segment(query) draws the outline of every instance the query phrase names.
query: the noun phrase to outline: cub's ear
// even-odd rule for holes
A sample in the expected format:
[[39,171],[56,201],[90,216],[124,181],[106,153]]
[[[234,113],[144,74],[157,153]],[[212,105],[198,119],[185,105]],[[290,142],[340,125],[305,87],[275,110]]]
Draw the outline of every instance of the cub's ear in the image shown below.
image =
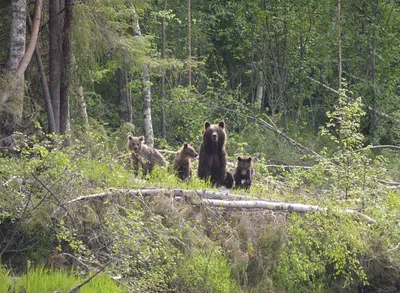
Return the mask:
[[239,156],[238,155],[237,159],[239,162],[242,161],[242,158]]
[[128,135],[128,140],[133,140],[133,137],[130,135]]
[[225,124],[222,120],[218,125],[222,128],[226,127],[225,126]]
[[188,145],[187,143],[183,143],[185,144],[183,145],[185,149],[189,146]]
[[144,141],[144,136],[140,136],[139,139],[140,141]]
[[252,158],[250,157],[248,157],[247,161],[250,162],[252,161]]
[[204,128],[206,129],[212,125],[207,121],[204,123]]

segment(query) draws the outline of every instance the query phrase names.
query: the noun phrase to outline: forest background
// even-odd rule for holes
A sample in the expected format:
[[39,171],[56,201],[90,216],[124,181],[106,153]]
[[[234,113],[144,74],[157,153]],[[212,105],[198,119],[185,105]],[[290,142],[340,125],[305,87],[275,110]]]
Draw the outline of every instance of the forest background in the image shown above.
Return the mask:
[[[97,271],[106,278],[96,277],[80,289],[97,284],[107,292],[162,292],[351,292],[355,290],[393,292],[400,289],[400,245],[399,140],[400,8],[396,1],[287,0],[283,1],[193,1],[66,0],[52,1],[2,0],[0,4],[0,148],[0,256],[4,266],[1,271],[0,292],[18,292],[22,287],[29,292],[42,292],[46,277],[53,277],[48,290],[69,290],[87,275]],[[205,120],[215,123],[224,120],[227,126],[228,169],[233,171],[237,155],[251,155],[255,160],[256,176],[252,188],[247,192],[231,191],[246,197],[240,199],[315,205],[298,214],[296,205],[271,211],[242,205],[216,207],[199,190],[209,190],[211,197],[227,200],[229,194],[195,178],[189,182],[180,182],[171,171],[158,169],[145,180],[134,177],[126,146],[127,134],[145,135],[147,144],[163,150],[169,161],[184,142],[190,142],[198,151]],[[53,280],[60,272],[60,285]],[[195,191],[188,196],[182,190]],[[64,270],[74,266],[74,272]]]

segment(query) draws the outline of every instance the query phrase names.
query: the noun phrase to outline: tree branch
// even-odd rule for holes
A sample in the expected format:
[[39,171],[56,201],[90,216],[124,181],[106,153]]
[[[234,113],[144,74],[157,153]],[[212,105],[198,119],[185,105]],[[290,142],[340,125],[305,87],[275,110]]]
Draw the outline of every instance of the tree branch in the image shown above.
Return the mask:
[[35,50],[39,31],[41,15],[42,1],[43,0],[36,0],[35,7],[34,19],[33,21],[32,30],[30,34],[30,40],[29,45],[15,73],[17,77],[22,78],[27,67]]
[[[307,77],[308,79],[322,86],[332,92],[336,94],[338,94],[340,93],[336,90],[326,85],[321,82],[314,79],[308,76]],[[387,114],[382,112],[376,111],[376,115],[380,117],[400,123],[400,120],[390,116]],[[373,108],[371,107],[367,107],[370,112],[373,111]],[[346,95],[343,95],[347,98],[350,98]]]
[[94,274],[87,279],[85,281],[71,289],[68,293],[78,293],[80,288],[84,285],[91,281],[94,277],[104,270],[107,266],[111,264],[112,261],[111,260],[108,262],[102,267]]
[[[305,213],[314,211],[321,212],[327,211],[327,208],[322,208],[315,205],[309,205],[293,203],[275,202],[253,196],[235,195],[225,192],[202,190],[161,189],[140,189],[136,190],[128,189],[111,189],[108,191],[96,194],[79,197],[65,203],[65,205],[76,203],[85,200],[97,199],[118,194],[124,194],[132,196],[136,196],[140,195],[145,196],[153,196],[161,194],[172,194],[173,197],[182,197],[188,199],[189,202],[194,205],[199,205],[203,204],[208,205],[227,208],[256,209],[262,209],[277,210],[289,212]],[[347,209],[341,212],[354,215],[372,224],[376,223],[376,220],[366,215],[350,209]],[[200,202],[196,199],[200,197]]]

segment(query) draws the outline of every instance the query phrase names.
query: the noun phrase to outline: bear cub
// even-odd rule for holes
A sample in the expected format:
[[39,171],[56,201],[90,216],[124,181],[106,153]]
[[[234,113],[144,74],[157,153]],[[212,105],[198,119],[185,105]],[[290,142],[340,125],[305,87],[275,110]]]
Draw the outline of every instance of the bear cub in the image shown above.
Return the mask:
[[184,180],[192,177],[192,173],[191,158],[195,158],[199,155],[198,154],[193,147],[186,143],[184,143],[181,148],[177,153],[175,157],[174,162],[173,168],[177,175],[181,180]]
[[249,189],[251,186],[252,181],[252,177],[254,174],[254,170],[252,160],[252,158],[247,156],[239,156],[237,159],[237,165],[236,170],[234,174],[235,186],[237,188]]
[[153,169],[155,165],[163,166],[164,168],[167,164],[166,161],[159,151],[152,147],[147,146],[144,142],[144,136],[136,137],[128,135],[128,149],[132,151],[132,158],[134,167],[135,175],[137,176],[139,172],[139,168],[142,167],[143,175],[145,176],[150,173]]
[[207,120],[204,124],[203,140],[200,147],[199,157],[198,176],[201,179],[206,179],[210,178],[211,183],[217,187],[225,185],[228,188],[232,188],[233,184],[233,178],[232,174],[226,171],[226,151],[225,149],[227,136],[225,130],[225,123],[221,122],[218,124],[210,124]]

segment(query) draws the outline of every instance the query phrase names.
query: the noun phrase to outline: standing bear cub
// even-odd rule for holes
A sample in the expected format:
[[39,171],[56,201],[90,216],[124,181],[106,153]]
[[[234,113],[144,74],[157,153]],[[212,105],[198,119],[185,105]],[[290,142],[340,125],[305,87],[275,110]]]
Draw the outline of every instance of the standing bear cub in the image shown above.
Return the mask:
[[193,147],[186,143],[185,142],[179,151],[178,151],[174,160],[174,163],[173,168],[180,179],[184,180],[189,178],[192,177],[192,173],[191,160],[193,158],[197,158],[198,154],[194,149]]
[[204,125],[203,140],[200,147],[198,171],[198,177],[201,179],[206,179],[210,178],[211,183],[217,187],[225,185],[228,188],[232,188],[233,184],[233,178],[232,174],[226,171],[226,151],[225,149],[227,136],[225,130],[225,123],[221,122],[218,124],[210,124],[207,120]]
[[234,174],[235,186],[236,188],[240,188],[249,189],[251,186],[252,181],[252,177],[254,173],[254,170],[251,157],[244,156],[240,156],[236,159],[238,160],[236,170]]
[[156,164],[160,166],[166,166],[167,164],[164,158],[155,148],[147,146],[144,142],[144,136],[136,137],[129,135],[128,138],[128,149],[132,151],[132,158],[134,167],[135,175],[138,176],[140,166],[142,169],[144,177],[151,172]]

